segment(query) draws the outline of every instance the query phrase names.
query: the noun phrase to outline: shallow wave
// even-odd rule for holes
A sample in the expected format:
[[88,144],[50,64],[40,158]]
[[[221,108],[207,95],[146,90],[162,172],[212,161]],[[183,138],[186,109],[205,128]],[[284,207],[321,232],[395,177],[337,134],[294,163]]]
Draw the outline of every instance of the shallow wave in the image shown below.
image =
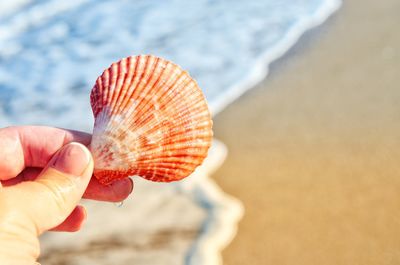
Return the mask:
[[134,54],[154,54],[174,61],[190,72],[202,87],[210,104],[213,114],[218,112],[266,74],[268,64],[286,51],[306,29],[320,23],[339,6],[339,0],[219,1],[200,0],[194,1],[175,0],[163,1],[114,1],[74,0],[61,2],[53,0],[36,1],[20,0],[3,4],[0,16],[0,110],[2,118],[0,125],[23,123],[48,124],[89,130],[92,124],[90,119],[79,120],[75,117],[91,117],[88,95],[96,77],[115,60]]

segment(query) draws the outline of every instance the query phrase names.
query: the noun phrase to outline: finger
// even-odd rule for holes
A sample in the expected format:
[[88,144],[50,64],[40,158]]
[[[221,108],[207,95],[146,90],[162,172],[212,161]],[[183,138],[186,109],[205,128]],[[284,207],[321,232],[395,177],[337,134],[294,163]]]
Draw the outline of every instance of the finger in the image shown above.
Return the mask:
[[129,178],[122,179],[114,182],[111,184],[106,186],[99,183],[95,177],[92,177],[88,186],[82,198],[101,201],[118,202],[122,201],[128,197],[132,193],[133,189],[133,181]]
[[41,168],[34,168],[30,167],[23,170],[17,177],[2,181],[0,181],[3,185],[5,187],[15,185],[21,182],[26,181],[32,181],[36,179],[42,170]]
[[65,232],[75,232],[80,230],[87,217],[86,209],[83,206],[79,205],[75,207],[75,208],[69,216],[59,225],[51,229],[50,231]]
[[4,180],[12,178],[18,175],[25,167],[44,167],[55,153],[63,146],[70,142],[79,142],[85,145],[89,144],[91,139],[91,135],[87,133],[50,127],[38,126],[20,126],[18,127],[11,127],[0,129],[0,159],[0,180]]
[[15,207],[28,216],[36,228],[37,233],[40,234],[62,223],[70,214],[76,206],[81,198],[90,180],[93,170],[93,160],[88,149],[81,144],[75,143],[70,143],[62,148],[51,160],[35,181],[24,182],[8,188],[13,197],[9,199],[15,201]]
[[[86,190],[82,198],[100,201],[119,202],[124,200],[132,193],[133,189],[133,181],[129,178],[118,180],[111,184],[106,186],[99,183],[95,177],[92,177]],[[41,168],[26,168],[16,177],[8,180],[0,181],[4,187],[12,186],[24,181],[31,181],[35,180],[42,170]]]

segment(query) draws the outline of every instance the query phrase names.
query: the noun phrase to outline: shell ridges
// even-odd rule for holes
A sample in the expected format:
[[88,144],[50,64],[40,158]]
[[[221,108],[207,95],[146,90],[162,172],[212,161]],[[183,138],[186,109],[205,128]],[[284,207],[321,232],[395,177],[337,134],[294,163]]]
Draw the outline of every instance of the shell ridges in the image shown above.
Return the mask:
[[94,175],[101,183],[107,185],[118,179],[124,178],[132,175],[138,175],[150,180],[166,182],[179,180],[191,174],[197,166],[201,164],[206,156],[212,140],[212,123],[210,113],[202,91],[188,73],[175,64],[164,59],[150,55],[142,55],[125,58],[111,65],[96,81],[90,96],[95,122],[90,148],[94,157],[95,167]]

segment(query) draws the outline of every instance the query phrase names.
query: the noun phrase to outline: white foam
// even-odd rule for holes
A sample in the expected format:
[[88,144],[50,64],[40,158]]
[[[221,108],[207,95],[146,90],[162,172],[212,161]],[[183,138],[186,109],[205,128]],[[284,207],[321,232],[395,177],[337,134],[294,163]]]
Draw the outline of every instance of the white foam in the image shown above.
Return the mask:
[[184,264],[197,265],[206,264],[213,265],[222,264],[221,251],[229,244],[236,234],[238,221],[242,218],[244,212],[244,208],[241,202],[235,198],[228,195],[224,192],[221,189],[210,177],[223,163],[228,153],[227,148],[220,142],[214,139],[213,144],[208,156],[201,167],[196,169],[192,176],[180,182],[178,185],[182,191],[189,195],[196,202],[207,211],[207,218],[203,221],[202,228],[202,232],[186,253]]
[[33,0],[15,0],[11,1],[1,1],[0,4],[0,16],[6,16],[12,13],[21,8],[25,5],[32,1]]

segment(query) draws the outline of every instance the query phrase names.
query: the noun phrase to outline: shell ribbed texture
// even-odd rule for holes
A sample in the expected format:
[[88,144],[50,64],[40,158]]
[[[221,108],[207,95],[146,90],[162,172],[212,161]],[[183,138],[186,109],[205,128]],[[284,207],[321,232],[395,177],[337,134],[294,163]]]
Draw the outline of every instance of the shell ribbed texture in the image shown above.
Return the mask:
[[95,122],[92,140],[90,147],[95,161],[95,168],[94,175],[103,184],[109,184],[115,180],[134,175],[138,175],[149,180],[166,182],[179,180],[191,174],[197,166],[201,164],[206,156],[212,140],[212,125],[211,116],[203,94],[195,81],[184,71],[178,66],[164,59],[149,55],[124,58],[118,62],[113,64],[97,79],[90,96]]

